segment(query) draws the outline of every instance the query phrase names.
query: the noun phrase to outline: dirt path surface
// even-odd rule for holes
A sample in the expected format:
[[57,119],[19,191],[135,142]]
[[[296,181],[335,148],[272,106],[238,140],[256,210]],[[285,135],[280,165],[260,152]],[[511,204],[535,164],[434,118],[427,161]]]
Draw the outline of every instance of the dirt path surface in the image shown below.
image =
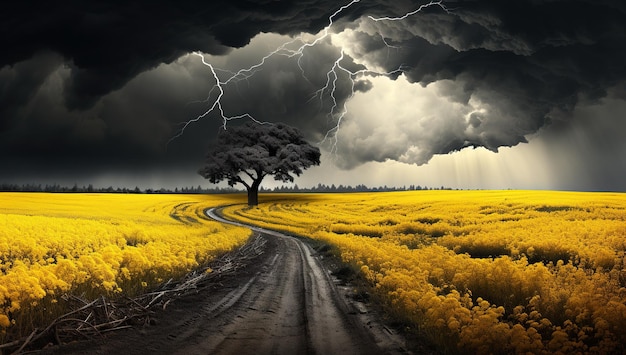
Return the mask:
[[[234,273],[225,276],[198,290],[198,293],[178,299],[156,314],[154,324],[108,334],[96,340],[72,343],[61,347],[47,349],[43,353],[136,354],[156,353],[165,354],[390,354],[411,353],[405,349],[403,339],[381,323],[375,313],[350,297],[351,289],[332,277],[321,255],[300,239],[251,226],[255,234],[251,242],[263,247],[263,252],[251,258]],[[206,212],[210,217],[226,223],[232,223],[222,219],[211,210]]]

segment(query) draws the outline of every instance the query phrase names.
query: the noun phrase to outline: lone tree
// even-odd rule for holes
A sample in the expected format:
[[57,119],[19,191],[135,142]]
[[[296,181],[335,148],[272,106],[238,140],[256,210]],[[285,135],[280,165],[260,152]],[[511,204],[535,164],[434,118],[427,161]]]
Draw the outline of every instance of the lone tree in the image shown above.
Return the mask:
[[260,184],[264,177],[268,175],[273,175],[275,180],[285,182],[293,182],[294,178],[292,174],[299,176],[306,169],[311,166],[320,164],[320,150],[306,142],[298,129],[284,124],[265,124],[261,125],[249,122],[241,126],[230,127],[220,132],[216,142],[208,152],[205,166],[199,170],[199,174],[214,184],[226,179],[230,187],[240,183],[246,187],[248,194],[248,206],[258,205],[258,192]]

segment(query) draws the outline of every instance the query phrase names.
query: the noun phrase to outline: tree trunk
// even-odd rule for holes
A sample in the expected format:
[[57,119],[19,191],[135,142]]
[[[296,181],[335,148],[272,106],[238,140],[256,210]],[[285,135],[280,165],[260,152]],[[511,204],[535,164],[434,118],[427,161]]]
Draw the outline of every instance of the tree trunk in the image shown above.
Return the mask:
[[248,189],[247,191],[248,195],[248,205],[250,206],[254,206],[258,205],[258,192],[261,181],[262,180],[255,180]]

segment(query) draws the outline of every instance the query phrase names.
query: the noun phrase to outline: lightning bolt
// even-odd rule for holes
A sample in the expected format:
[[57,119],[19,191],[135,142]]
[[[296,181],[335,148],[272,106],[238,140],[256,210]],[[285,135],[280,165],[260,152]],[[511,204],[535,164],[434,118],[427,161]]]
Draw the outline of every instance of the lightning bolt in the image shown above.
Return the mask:
[[[338,9],[328,17],[328,23],[313,40],[306,41],[303,35],[298,36],[284,43],[265,56],[257,63],[249,67],[241,69],[235,72],[216,68],[206,60],[203,54],[196,52],[192,53],[201,58],[202,64],[208,68],[215,83],[204,101],[200,101],[211,104],[208,109],[194,118],[182,123],[179,132],[168,141],[168,145],[173,141],[183,135],[186,129],[193,124],[213,113],[217,113],[223,122],[225,130],[228,122],[233,120],[247,118],[259,124],[268,124],[269,122],[259,120],[248,113],[236,115],[228,115],[221,104],[228,85],[249,79],[264,66],[269,59],[275,56],[282,56],[295,59],[304,79],[310,82],[302,65],[302,60],[306,49],[314,47],[332,35],[331,30],[335,22],[336,17],[349,8],[362,0],[353,0]],[[367,69],[352,71],[342,65],[346,55],[342,48],[340,54],[326,73],[326,84],[313,93],[312,99],[319,98],[322,107],[326,97],[333,102],[327,114],[329,121],[334,122],[333,127],[328,130],[319,144],[331,143],[330,153],[337,151],[338,138],[341,124],[348,112],[347,104],[355,94],[357,81],[366,76],[389,76],[403,73],[407,69],[404,65],[388,72],[384,72]],[[443,4],[443,0],[437,0],[422,5],[417,8],[398,17],[380,17],[366,16],[373,22],[389,21],[402,21],[430,7],[437,6],[449,13],[449,9]],[[340,107],[337,98],[338,82],[342,77],[348,79],[349,89],[348,96]],[[389,44],[381,32],[379,33],[383,43],[389,48],[399,48]],[[218,72],[223,74],[226,78],[220,78]]]
[[[325,91],[332,101],[332,104],[328,114],[329,118],[335,121],[335,125],[327,132],[322,140],[319,144],[322,144],[327,141],[331,142],[331,153],[336,153],[337,149],[339,130],[343,119],[348,113],[347,104],[355,94],[355,85],[358,79],[367,76],[389,76],[403,72],[405,68],[402,66],[392,71],[386,72],[382,72],[363,69],[356,71],[351,71],[342,65],[341,63],[345,57],[345,52],[341,49],[341,54],[327,73],[327,83],[314,94],[319,97],[322,102]],[[341,110],[337,112],[339,106],[335,95],[337,90],[337,82],[341,71],[349,78],[350,90],[347,98],[343,103]]]
[[404,15],[397,17],[378,17],[378,18],[371,16],[366,16],[370,19],[377,22],[380,21],[401,21],[420,12],[429,7],[434,6],[438,6],[447,13],[450,13],[450,10],[443,4],[443,0],[439,0],[437,1],[432,1],[426,4],[421,5],[415,10],[404,14]]

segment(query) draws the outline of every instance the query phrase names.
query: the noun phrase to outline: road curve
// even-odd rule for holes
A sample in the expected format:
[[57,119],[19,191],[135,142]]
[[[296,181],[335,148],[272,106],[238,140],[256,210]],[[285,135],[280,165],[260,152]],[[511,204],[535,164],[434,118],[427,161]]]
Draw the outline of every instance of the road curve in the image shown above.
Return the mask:
[[247,227],[265,237],[274,239],[278,245],[278,253],[272,257],[260,269],[251,286],[255,288],[254,297],[242,299],[237,317],[220,330],[220,334],[205,342],[209,353],[240,354],[378,354],[388,352],[378,346],[367,328],[356,319],[351,319],[350,313],[355,314],[341,298],[331,277],[316,258],[311,255],[315,253],[309,245],[300,240],[278,232],[227,220],[218,215],[213,208],[206,211],[207,216],[221,222]]

